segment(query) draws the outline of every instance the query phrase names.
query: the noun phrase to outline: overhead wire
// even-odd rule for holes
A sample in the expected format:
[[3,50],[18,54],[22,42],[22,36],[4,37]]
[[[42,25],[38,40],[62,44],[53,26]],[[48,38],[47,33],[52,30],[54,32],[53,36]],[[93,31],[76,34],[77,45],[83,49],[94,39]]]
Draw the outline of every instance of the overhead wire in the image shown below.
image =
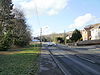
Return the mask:
[[35,0],[34,1],[35,10],[36,12],[37,20],[40,30],[40,44],[42,44],[42,27],[41,27],[39,15],[38,11],[37,2],[36,4]]
[[41,29],[41,27],[40,20],[38,10],[37,4],[35,0],[34,1],[34,3],[36,15],[38,24]]

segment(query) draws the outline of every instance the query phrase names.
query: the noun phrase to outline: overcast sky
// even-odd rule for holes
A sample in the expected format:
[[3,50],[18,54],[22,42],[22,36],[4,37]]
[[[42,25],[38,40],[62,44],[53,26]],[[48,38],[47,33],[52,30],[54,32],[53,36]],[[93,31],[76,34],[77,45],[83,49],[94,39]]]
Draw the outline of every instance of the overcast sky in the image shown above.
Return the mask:
[[14,7],[19,8],[24,12],[26,19],[27,23],[30,27],[32,31],[32,35],[37,36],[35,35],[39,35],[40,29],[41,27],[42,29],[43,34],[57,33],[67,31],[65,32],[71,31],[77,28],[78,29],[83,29],[84,27],[85,26],[91,24],[100,23],[100,0],[12,0],[15,5]]

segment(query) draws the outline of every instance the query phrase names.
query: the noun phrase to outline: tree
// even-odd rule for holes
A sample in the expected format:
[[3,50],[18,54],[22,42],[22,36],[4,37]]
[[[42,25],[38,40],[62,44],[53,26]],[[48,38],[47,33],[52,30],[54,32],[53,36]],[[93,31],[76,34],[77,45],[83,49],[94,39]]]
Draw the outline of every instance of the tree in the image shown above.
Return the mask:
[[28,45],[30,40],[31,40],[31,35],[30,30],[26,23],[25,18],[23,13],[17,9],[16,8],[16,12],[15,10],[11,10],[13,9],[13,5],[11,0],[0,0],[0,50],[6,50],[10,48],[11,46],[15,45],[22,46],[20,47]]
[[20,47],[28,45],[31,40],[31,35],[30,30],[27,25],[25,19],[23,12],[17,8],[13,10],[13,14],[15,15],[15,21],[14,19],[15,25],[13,29],[13,45],[20,46],[22,46]]
[[72,34],[72,37],[70,39],[74,42],[78,41],[81,37],[82,39],[82,36],[79,30],[75,29]]
[[64,39],[61,37],[57,37],[56,39],[58,43],[64,43]]
[[12,14],[11,16],[11,11],[13,7],[12,1],[10,0],[0,0],[0,50],[8,50],[6,49],[10,48],[10,46],[12,43],[12,32],[13,26],[13,22],[11,21],[14,16]]

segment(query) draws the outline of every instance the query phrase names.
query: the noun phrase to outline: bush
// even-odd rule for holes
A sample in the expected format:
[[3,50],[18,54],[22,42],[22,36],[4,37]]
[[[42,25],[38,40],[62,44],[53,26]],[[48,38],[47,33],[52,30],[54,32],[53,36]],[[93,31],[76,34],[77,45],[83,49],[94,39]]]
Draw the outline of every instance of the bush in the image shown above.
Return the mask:
[[61,37],[57,37],[56,39],[58,43],[64,43],[64,39]]
[[11,34],[10,33],[6,33],[6,34],[0,37],[1,38],[0,41],[0,50],[3,51],[1,50],[5,51],[8,50],[11,46],[12,45],[12,41]]
[[66,43],[72,43],[72,42],[69,38],[68,40],[67,38]]
[[15,41],[14,45],[22,47],[27,46],[29,43],[27,41],[23,40],[15,40]]

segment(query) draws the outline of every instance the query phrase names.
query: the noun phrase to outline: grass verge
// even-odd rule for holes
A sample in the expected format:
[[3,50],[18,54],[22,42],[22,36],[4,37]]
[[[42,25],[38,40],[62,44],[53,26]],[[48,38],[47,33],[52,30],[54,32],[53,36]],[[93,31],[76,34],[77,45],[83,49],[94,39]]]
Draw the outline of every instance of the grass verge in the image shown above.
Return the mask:
[[27,48],[21,48],[21,49],[17,51],[18,50],[11,51],[13,50],[9,51],[4,51],[6,52],[2,51],[0,53],[0,75],[35,75],[38,70],[39,67],[38,62],[39,57],[40,53],[40,47],[35,47],[31,46]]

